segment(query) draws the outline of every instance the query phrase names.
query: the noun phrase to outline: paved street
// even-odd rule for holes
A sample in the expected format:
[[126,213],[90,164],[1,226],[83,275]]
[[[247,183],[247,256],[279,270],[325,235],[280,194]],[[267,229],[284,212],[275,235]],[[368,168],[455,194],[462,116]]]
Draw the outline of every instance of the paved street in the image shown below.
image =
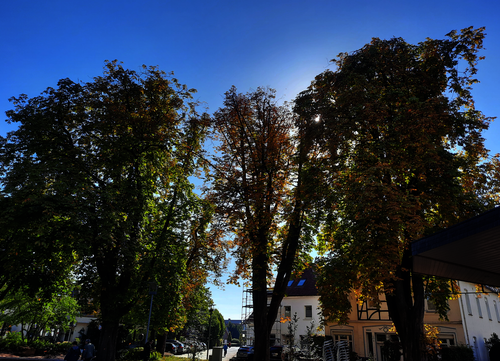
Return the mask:
[[[234,346],[229,348],[228,347],[228,351],[226,357],[223,357],[223,360],[229,361],[230,359],[234,357],[235,358],[237,351],[239,347],[238,346]],[[207,352],[205,349],[205,351],[197,353],[195,357],[202,359],[206,359],[207,357]],[[190,356],[192,359],[192,354],[185,354],[181,355],[177,355],[177,356],[185,358],[189,358]],[[213,350],[209,350],[209,355],[211,355]]]

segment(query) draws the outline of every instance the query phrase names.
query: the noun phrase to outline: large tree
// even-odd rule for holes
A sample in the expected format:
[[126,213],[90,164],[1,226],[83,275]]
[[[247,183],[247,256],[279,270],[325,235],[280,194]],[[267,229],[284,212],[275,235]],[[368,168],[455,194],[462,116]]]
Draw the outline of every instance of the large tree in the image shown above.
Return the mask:
[[412,261],[409,246],[412,241],[455,223],[493,205],[487,191],[491,183],[487,173],[494,168],[488,161],[481,134],[491,120],[475,109],[471,91],[477,69],[478,51],[482,48],[484,29],[467,28],[458,33],[452,31],[445,40],[428,39],[416,45],[409,44],[399,37],[384,41],[376,38],[362,48],[350,54],[342,53],[334,62],[337,68],[318,75],[309,88],[297,97],[296,110],[302,117],[315,118],[323,130],[318,141],[323,144],[328,165],[325,169],[330,189],[325,220],[320,238],[329,254],[321,262],[318,284],[325,316],[331,321],[344,322],[351,305],[346,299],[352,291],[361,299],[378,299],[384,292],[390,314],[402,343],[405,361],[423,360],[423,331],[424,297],[431,297],[431,289],[443,290],[442,281],[430,280],[412,272]]
[[[286,104],[278,105],[273,90],[261,88],[246,94],[238,93],[234,86],[225,95],[224,106],[214,113],[213,119],[219,143],[214,163],[214,176],[210,196],[216,207],[217,227],[233,234],[232,239],[237,266],[233,282],[241,277],[250,283],[253,301],[253,315],[255,334],[255,358],[259,360],[269,360],[269,336],[274,323],[292,271],[301,267],[308,259],[308,252],[313,244],[309,224],[312,184],[318,184],[312,161],[313,149],[308,141],[314,122],[307,120],[302,124]],[[271,302],[268,306],[268,290],[272,290]]]
[[[34,289],[51,284],[72,269],[80,284],[80,294],[99,314],[102,328],[98,356],[100,360],[114,360],[119,321],[132,309],[149,303],[148,283],[153,281],[160,285],[159,292],[165,295],[178,294],[188,267],[189,257],[199,253],[188,252],[197,241],[205,236],[207,224],[207,204],[194,194],[190,178],[196,174],[202,144],[209,122],[208,117],[196,113],[196,103],[191,100],[194,90],[178,83],[176,79],[153,67],[144,67],[141,73],[125,69],[115,61],[106,63],[104,75],[85,83],[76,83],[68,79],[60,80],[56,89],[49,88],[39,96],[30,99],[25,95],[12,99],[16,109],[7,112],[8,121],[19,124],[19,128],[0,140],[1,156],[2,227],[2,266],[9,274],[32,275],[37,276],[30,284]],[[4,280],[7,287],[30,279],[16,277]],[[178,308],[171,304],[170,310],[174,312]],[[21,264],[14,256],[20,254]]]

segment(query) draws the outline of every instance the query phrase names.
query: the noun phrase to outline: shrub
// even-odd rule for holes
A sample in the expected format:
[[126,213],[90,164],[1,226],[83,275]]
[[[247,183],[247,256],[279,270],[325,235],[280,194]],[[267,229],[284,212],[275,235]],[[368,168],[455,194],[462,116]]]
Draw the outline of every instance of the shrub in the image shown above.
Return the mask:
[[450,347],[442,348],[440,352],[442,361],[473,361],[475,360],[473,351],[471,347],[463,345],[465,346]]
[[26,340],[23,340],[20,332],[8,332],[4,337],[0,338],[0,350],[5,351],[9,351],[13,352],[18,351],[27,346]]
[[141,360],[143,359],[142,355],[143,349],[143,347],[135,347],[137,348],[129,349],[124,349],[119,351],[119,358],[120,360],[129,361],[136,361]]
[[68,341],[64,341],[66,342],[56,343],[54,346],[54,351],[57,353],[66,353],[72,345],[72,343]]
[[489,352],[490,349],[491,351],[492,346],[496,344],[496,343],[500,343],[500,339],[498,335],[495,333],[493,333],[489,339],[485,342],[485,345]]
[[[138,361],[143,360],[143,347],[137,347],[137,348],[126,350],[121,350],[120,349],[118,358],[121,360],[128,361]],[[162,357],[160,353],[156,351],[151,351],[150,357],[150,361],[158,361],[162,359]]]

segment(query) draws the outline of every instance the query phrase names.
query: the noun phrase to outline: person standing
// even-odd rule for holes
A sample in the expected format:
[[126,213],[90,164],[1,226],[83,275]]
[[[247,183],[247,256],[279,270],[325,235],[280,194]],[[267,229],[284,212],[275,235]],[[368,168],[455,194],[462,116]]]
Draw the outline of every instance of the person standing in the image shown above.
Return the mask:
[[80,348],[78,347],[78,343],[75,341],[73,341],[72,346],[68,351],[65,357],[64,358],[65,361],[76,361],[79,359],[80,355]]
[[150,340],[145,343],[143,353],[143,360],[145,361],[149,361],[150,357],[151,350],[152,344],[152,340]]
[[223,347],[224,352],[224,356],[222,357],[225,357],[227,355],[228,345],[226,342]]
[[95,355],[95,346],[92,344],[90,339],[86,339],[82,354],[81,359],[85,361],[90,361]]

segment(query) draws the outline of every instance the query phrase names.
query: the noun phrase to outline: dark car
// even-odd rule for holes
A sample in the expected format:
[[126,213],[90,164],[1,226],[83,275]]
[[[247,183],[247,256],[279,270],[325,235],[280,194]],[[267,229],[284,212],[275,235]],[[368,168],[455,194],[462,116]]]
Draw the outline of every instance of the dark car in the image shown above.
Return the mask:
[[282,357],[283,347],[282,345],[275,345],[270,347],[270,361],[279,360],[281,361]]
[[170,353],[174,355],[179,353],[178,350],[178,346],[174,343],[170,342],[166,342],[165,351]]
[[177,354],[181,354],[185,352],[185,349],[184,344],[179,341],[171,339],[167,339],[166,342],[169,342],[175,344],[177,347]]
[[[290,350],[288,346],[279,345],[275,345],[270,347],[270,360],[273,361],[281,361],[282,359],[282,354],[284,354],[284,359],[286,360],[290,359],[288,354]],[[252,346],[246,353],[246,357],[244,356],[240,359],[243,359],[249,361],[253,361],[254,359],[254,349]],[[294,347],[294,351],[296,355],[300,355],[300,349],[296,347]],[[239,351],[238,352],[238,360],[240,360]]]
[[253,346],[241,346],[238,350],[236,355],[238,360],[248,360],[249,358],[249,352],[250,354],[250,358],[253,358]]

